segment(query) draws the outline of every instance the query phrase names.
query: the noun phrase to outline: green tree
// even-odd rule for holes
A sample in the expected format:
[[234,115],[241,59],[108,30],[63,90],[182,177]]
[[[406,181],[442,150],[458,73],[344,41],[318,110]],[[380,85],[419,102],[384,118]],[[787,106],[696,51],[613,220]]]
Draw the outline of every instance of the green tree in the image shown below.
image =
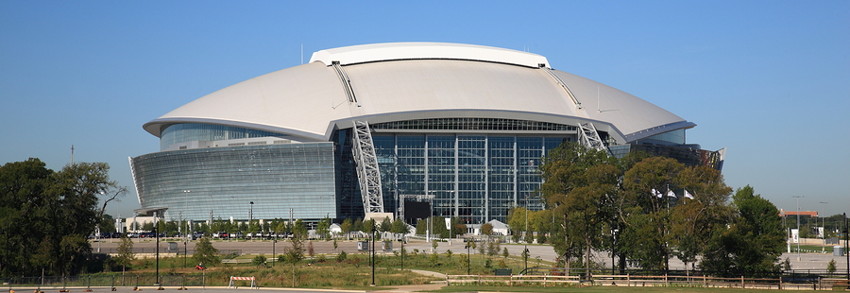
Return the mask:
[[107,233],[116,232],[115,221],[115,220],[112,216],[108,214],[103,214],[100,221],[98,224],[98,230],[102,233]]
[[427,219],[419,219],[416,224],[415,229],[416,227],[416,234],[418,235],[422,235],[426,234],[427,229],[428,231]]
[[353,225],[353,221],[349,218],[345,218],[347,219],[344,219],[340,226],[341,229],[346,238],[350,238],[350,232],[352,231]]
[[407,229],[407,225],[400,219],[396,218],[392,223],[391,231],[392,233],[401,234],[406,234],[408,233]]
[[285,249],[285,253],[279,257],[279,259],[289,263],[292,265],[292,286],[295,287],[297,282],[296,283],[297,275],[297,264],[304,259],[304,251],[303,242],[302,238],[298,236],[300,234],[294,234],[290,241],[291,246]]
[[302,219],[297,219],[294,224],[292,228],[293,237],[295,238],[299,238],[303,239],[308,237],[308,231],[305,223],[304,223]]
[[218,251],[212,244],[208,237],[203,237],[196,243],[195,248],[195,252],[193,255],[193,260],[203,266],[211,266],[216,265],[220,263],[220,259],[218,255]]
[[587,148],[575,143],[565,143],[551,152],[545,159],[541,167],[545,182],[541,188],[547,205],[552,211],[552,220],[556,223],[553,228],[555,235],[551,240],[557,253],[568,260],[573,257],[580,257],[584,260],[585,266],[589,266],[593,250],[602,249],[603,235],[598,231],[611,230],[603,227],[608,223],[603,220],[613,218],[612,212],[604,207],[612,205],[619,192],[619,181],[621,173],[616,160],[605,152]]
[[507,219],[507,223],[511,230],[512,238],[514,242],[518,242],[521,238],[522,234],[525,230],[526,225],[526,221],[529,211],[524,207],[516,207],[509,210]]
[[135,259],[135,255],[133,251],[133,241],[125,234],[121,236],[121,242],[117,249],[117,255],[115,258],[116,263],[122,266],[122,273],[126,271],[126,267]]
[[[76,274],[84,268],[91,256],[91,248],[86,238],[94,233],[97,225],[103,221],[103,211],[107,204],[122,194],[123,189],[108,177],[109,166],[104,163],[79,163],[67,165],[59,173],[46,168],[44,163],[37,159],[30,159],[26,161],[9,163],[0,166],[0,276],[41,274],[42,268],[46,274]],[[37,248],[33,249],[34,244],[38,244]],[[113,194],[115,198],[107,198]]]
[[320,220],[318,224],[317,223],[316,231],[319,236],[323,239],[328,239],[330,236],[330,227],[332,223],[331,219],[327,217],[321,220]]
[[674,254],[687,265],[688,263],[695,264],[698,258],[707,248],[705,240],[710,238],[712,231],[725,228],[733,212],[732,208],[727,205],[728,197],[731,192],[731,188],[725,185],[719,171],[705,166],[697,166],[683,169],[674,181],[676,185],[689,192],[694,198],[680,198],[679,204],[672,208],[670,222],[671,244],[675,247]]
[[[639,162],[626,171],[624,178],[624,184],[626,195],[626,200],[632,208],[627,209],[624,218],[627,230],[623,233],[623,239],[629,243],[625,248],[632,256],[638,260],[643,268],[657,270],[668,270],[672,249],[670,245],[672,238],[670,231],[670,206],[674,205],[676,198],[666,195],[676,188],[674,180],[686,166],[673,159],[661,157],[650,157]],[[652,189],[656,191],[660,196],[651,194]]]
[[380,226],[380,230],[378,231],[385,232],[390,232],[392,229],[392,223],[389,218],[390,217],[385,217],[381,223]]
[[376,223],[374,219],[369,219],[362,222],[362,229],[361,231],[367,234],[371,235],[374,229],[376,229]]
[[780,268],[778,261],[785,243],[785,236],[781,222],[781,218],[777,217],[779,211],[771,202],[754,193],[754,188],[747,186],[736,191],[732,201],[736,213],[727,228],[715,230],[708,242],[705,255],[701,265],[704,270],[727,276],[760,276],[766,274],[778,272]]
[[352,222],[352,226],[351,230],[352,232],[359,231],[363,231],[363,220],[359,218],[357,218]]

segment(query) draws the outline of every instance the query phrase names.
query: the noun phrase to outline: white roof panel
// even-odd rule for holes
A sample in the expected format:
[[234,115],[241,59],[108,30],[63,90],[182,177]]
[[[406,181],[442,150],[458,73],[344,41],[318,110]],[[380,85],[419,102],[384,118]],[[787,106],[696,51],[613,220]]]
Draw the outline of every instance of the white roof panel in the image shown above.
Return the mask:
[[481,61],[519,65],[529,67],[549,67],[548,59],[540,55],[508,49],[466,44],[440,43],[382,43],[380,44],[369,44],[322,50],[313,53],[310,62],[321,62],[326,65],[330,65],[334,62],[338,62],[342,65],[395,60],[426,59],[445,59]]
[[[403,44],[368,45],[318,51],[314,56],[315,62],[289,68],[254,78],[223,89],[198,99],[168,113],[144,125],[147,131],[158,136],[163,128],[170,124],[191,122],[224,124],[283,133],[307,140],[328,140],[336,123],[344,123],[338,127],[350,127],[350,120],[362,119],[375,123],[399,120],[445,117],[486,117],[533,120],[574,125],[580,121],[593,121],[598,129],[609,132],[622,141],[631,141],[670,130],[693,127],[692,123],[646,101],[600,83],[561,71],[553,71],[567,86],[583,107],[577,108],[563,87],[546,71],[552,69],[529,66],[514,66],[516,60],[489,58],[483,62],[465,58],[418,58],[424,56],[439,56],[439,52],[416,52],[430,47],[439,51],[447,48],[469,48],[491,52],[516,51],[467,45],[447,46],[443,44]],[[341,68],[348,77],[357,102],[350,102],[341,79],[335,68],[324,65],[327,57],[352,56]],[[405,56],[403,48],[417,48]],[[461,56],[456,51],[451,56]],[[537,55],[518,52],[522,55]]]

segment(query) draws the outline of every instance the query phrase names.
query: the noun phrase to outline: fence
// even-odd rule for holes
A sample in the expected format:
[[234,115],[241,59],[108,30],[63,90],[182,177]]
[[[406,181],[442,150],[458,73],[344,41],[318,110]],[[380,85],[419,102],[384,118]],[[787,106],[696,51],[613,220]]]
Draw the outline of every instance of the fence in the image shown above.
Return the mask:
[[[14,277],[2,280],[3,287],[8,287],[9,290],[22,287],[33,288],[68,288],[72,287],[77,288],[102,287],[128,287],[151,286],[157,283],[157,276],[154,274],[117,274],[115,275],[105,275],[58,277],[56,276],[34,277]],[[201,287],[206,286],[208,282],[205,275],[160,274],[159,279],[159,285],[167,287],[187,287],[185,286]]]
[[589,277],[581,276],[545,275],[512,275],[508,276],[486,275],[446,275],[446,281],[448,285],[462,285],[467,284],[521,286],[529,285],[549,287],[547,286],[555,286],[595,285],[608,286],[646,287],[660,286],[726,288],[775,289],[829,289],[835,286],[846,286],[846,280],[829,278],[787,278],[783,277],[775,278],[747,278],[743,277],[731,278],[700,276],[658,275],[593,275]]

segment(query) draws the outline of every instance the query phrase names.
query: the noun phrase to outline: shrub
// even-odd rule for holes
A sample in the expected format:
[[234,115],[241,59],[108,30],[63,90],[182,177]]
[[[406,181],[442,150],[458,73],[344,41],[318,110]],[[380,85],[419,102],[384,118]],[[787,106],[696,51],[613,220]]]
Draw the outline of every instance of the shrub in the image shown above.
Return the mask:
[[266,263],[267,258],[263,255],[258,255],[253,258],[252,263],[253,264],[258,267]]

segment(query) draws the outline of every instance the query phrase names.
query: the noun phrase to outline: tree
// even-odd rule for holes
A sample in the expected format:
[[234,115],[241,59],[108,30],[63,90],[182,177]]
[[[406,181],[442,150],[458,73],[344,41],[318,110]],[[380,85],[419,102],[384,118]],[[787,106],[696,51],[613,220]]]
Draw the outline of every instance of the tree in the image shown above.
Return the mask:
[[392,229],[392,223],[389,218],[390,217],[385,217],[381,223],[380,226],[380,232],[390,232]]
[[351,233],[353,227],[353,223],[351,219],[347,218],[346,219],[345,218],[340,226],[340,227],[342,231],[346,236],[346,238],[349,238],[350,236],[350,231]]
[[402,220],[397,218],[392,223],[391,231],[392,233],[401,234],[406,234],[408,233],[407,226]]
[[292,286],[295,287],[296,283],[297,271],[296,266],[300,261],[304,259],[304,254],[303,241],[296,232],[290,240],[291,246],[285,249],[285,253],[279,257],[279,259],[288,262],[292,265]]
[[619,192],[619,181],[621,173],[616,160],[603,151],[589,149],[575,143],[565,143],[551,152],[541,167],[545,182],[541,188],[547,205],[552,211],[552,218],[557,224],[552,227],[555,235],[551,240],[557,253],[564,256],[568,264],[571,257],[582,257],[586,266],[590,266],[592,251],[602,247],[603,235],[597,231],[611,230],[602,228],[608,223],[603,220],[612,218],[612,211],[604,208],[612,205]]
[[[107,199],[99,206],[100,196],[107,194],[121,194],[119,185],[108,178],[109,165],[102,163],[84,163],[68,164],[59,173],[46,168],[44,163],[37,159],[30,159],[26,161],[9,163],[0,166],[0,276],[41,274],[42,270],[47,274],[76,274],[82,270],[91,256],[91,248],[86,238],[94,233],[98,224],[102,222],[102,212],[108,202],[115,199]],[[34,244],[38,244],[37,248],[33,249]]]
[[209,266],[216,265],[220,263],[220,259],[218,255],[218,251],[212,244],[208,237],[202,237],[196,244],[195,248],[195,252],[193,255],[193,260],[203,266]]
[[451,220],[451,225],[452,229],[451,233],[453,237],[458,237],[467,233],[467,228],[466,226],[461,219],[457,217],[453,217]]
[[332,223],[331,219],[327,217],[321,220],[320,220],[318,224],[317,223],[316,231],[322,239],[328,239],[330,236],[330,227]]
[[302,219],[297,219],[294,224],[292,228],[293,237],[302,238],[307,238],[308,234],[308,231],[306,225],[303,221]]
[[362,222],[362,229],[361,231],[367,234],[371,234],[376,227],[376,223],[374,219],[369,219]]
[[116,263],[122,266],[122,273],[126,271],[126,267],[135,259],[135,255],[133,251],[133,241],[125,234],[121,236],[121,242],[117,249],[117,256],[115,257]]
[[115,232],[116,230],[115,224],[115,220],[111,215],[107,214],[103,214],[99,223],[98,224],[98,230],[102,233],[106,233]]
[[512,238],[514,242],[518,242],[522,235],[525,230],[527,217],[529,212],[525,207],[516,207],[508,211],[507,224],[511,228]]
[[661,270],[669,270],[669,259],[672,253],[670,226],[670,206],[675,204],[677,198],[668,196],[671,191],[676,188],[674,180],[685,166],[674,159],[661,157],[650,157],[637,163],[626,172],[624,178],[624,184],[627,205],[634,207],[625,210],[623,217],[626,229],[622,235],[623,240],[630,244],[623,247],[638,260],[644,269]]
[[715,272],[716,274],[728,276],[758,276],[778,272],[780,268],[778,261],[785,243],[785,236],[778,213],[778,209],[769,201],[754,193],[754,188],[747,186],[736,191],[732,203],[736,212],[727,229],[719,229],[714,232],[708,242],[705,255],[701,265],[704,270]]
[[492,235],[493,231],[493,227],[492,224],[488,223],[486,223],[480,226],[480,230],[481,234],[488,236],[488,238]]

